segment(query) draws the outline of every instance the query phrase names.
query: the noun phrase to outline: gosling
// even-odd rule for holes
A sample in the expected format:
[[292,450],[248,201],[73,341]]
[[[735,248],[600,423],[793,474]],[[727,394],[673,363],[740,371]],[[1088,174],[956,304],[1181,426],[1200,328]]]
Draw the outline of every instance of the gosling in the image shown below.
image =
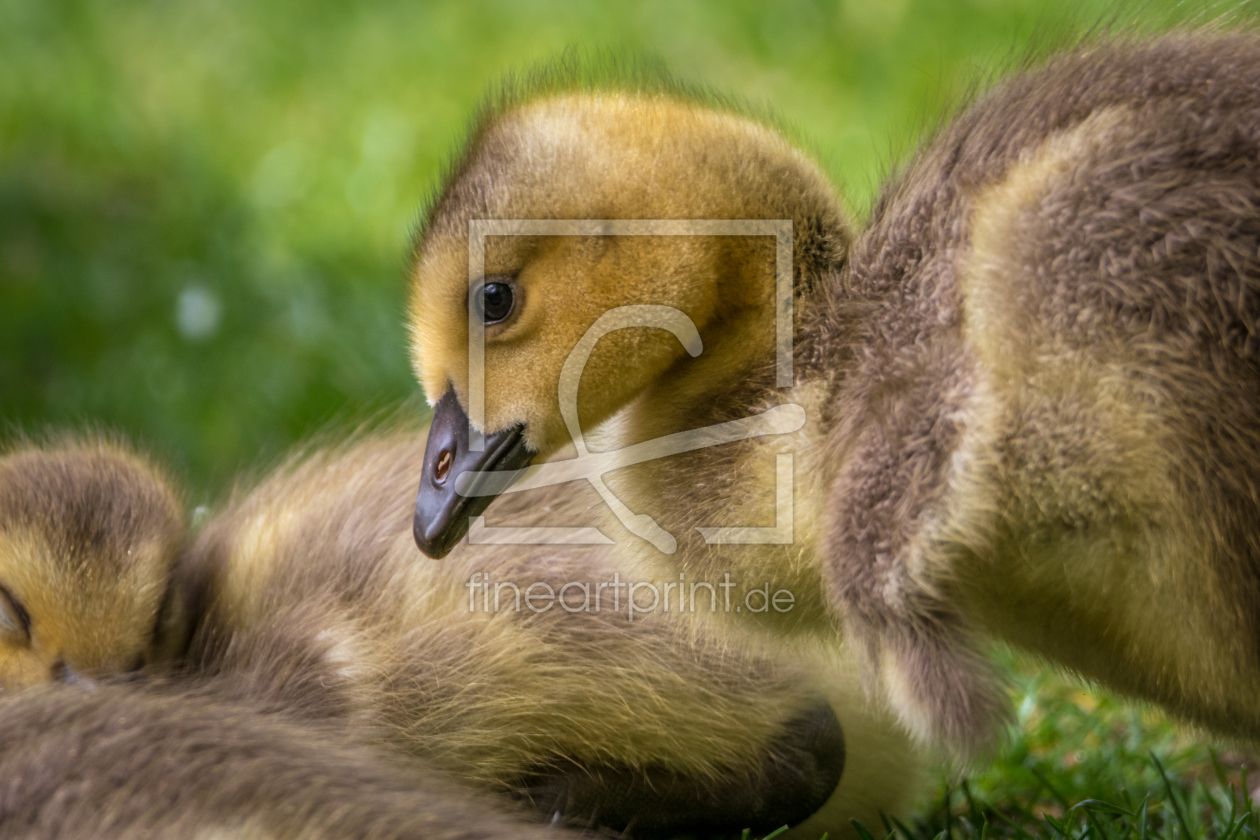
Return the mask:
[[[509,101],[486,120],[428,214],[416,248],[412,312],[415,366],[426,391],[448,418],[434,430],[467,424],[470,413],[487,446],[466,452],[435,434],[417,505],[416,536],[422,550],[440,557],[499,491],[546,484],[548,460],[600,423],[599,449],[613,450],[778,409],[804,408],[801,425],[765,422],[772,433],[624,466],[600,480],[622,509],[601,524],[619,535],[621,563],[709,580],[769,581],[794,595],[792,610],[733,614],[727,624],[774,639],[818,639],[834,649],[851,644],[912,733],[967,754],[990,744],[1008,705],[985,650],[989,639],[1005,639],[1228,736],[1258,737],[1260,573],[1260,416],[1256,359],[1260,44],[1254,34],[1197,30],[1145,40],[1100,39],[1004,81],[947,125],[883,191],[866,230],[852,242],[830,186],[811,161],[768,127],[668,92],[563,92]],[[790,220],[793,267],[790,302],[778,295],[770,238],[507,235],[469,241],[470,220]],[[692,324],[611,331],[594,345],[578,387],[563,378],[568,355],[610,309],[646,305],[673,307]],[[772,316],[791,312],[792,355],[786,365]],[[469,328],[484,342],[484,367],[469,370]],[[577,423],[568,422],[557,396],[576,392]],[[760,546],[722,539],[761,526]],[[479,478],[440,480],[436,463]],[[483,259],[484,270],[469,280],[469,255]]]
[[147,663],[170,658],[168,630],[180,621],[166,585],[187,535],[182,502],[165,471],[144,456],[102,436],[62,437],[41,444],[21,441],[0,456],[0,689],[9,691],[50,681],[67,682],[89,681],[96,676],[139,669]]

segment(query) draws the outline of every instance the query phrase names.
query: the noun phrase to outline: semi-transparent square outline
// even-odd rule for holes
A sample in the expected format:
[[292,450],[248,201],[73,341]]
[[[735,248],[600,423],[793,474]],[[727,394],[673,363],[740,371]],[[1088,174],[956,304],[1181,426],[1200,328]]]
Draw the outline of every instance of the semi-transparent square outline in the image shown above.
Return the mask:
[[[490,236],[775,236],[775,307],[776,387],[785,388],[793,385],[793,220],[735,219],[684,219],[626,220],[592,219],[542,220],[531,219],[473,219],[469,221],[469,296],[485,278],[485,239]],[[485,373],[484,368],[485,326],[475,307],[468,306],[468,438],[470,451],[484,451]],[[594,528],[488,528],[479,516],[473,530],[485,536],[476,542],[498,543],[513,542],[512,536],[516,531],[524,544],[539,542],[553,543],[606,544],[611,541]],[[791,542],[791,489],[780,488],[776,493],[780,500],[787,489],[788,523],[778,522],[771,528],[700,529],[704,532],[758,532],[765,533],[770,542],[781,543],[786,525],[787,541]],[[792,483],[791,457],[776,470],[778,482]],[[735,542],[750,542],[756,539],[731,539]]]

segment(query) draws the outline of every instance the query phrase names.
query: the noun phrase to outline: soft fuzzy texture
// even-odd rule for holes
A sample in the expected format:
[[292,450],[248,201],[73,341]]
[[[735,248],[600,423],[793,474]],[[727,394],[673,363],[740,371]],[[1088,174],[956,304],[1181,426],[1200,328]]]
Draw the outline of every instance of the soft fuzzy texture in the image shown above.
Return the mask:
[[122,443],[101,435],[53,437],[43,442],[17,441],[0,458],[0,589],[20,627],[0,628],[0,690],[128,670],[164,656],[162,625],[174,618],[167,584],[173,564],[187,537],[182,501],[163,470]]
[[53,685],[38,687],[0,698],[0,824],[10,840],[141,840],[177,837],[204,840],[378,840],[425,837],[446,840],[555,837],[496,803],[463,790],[389,751],[367,747],[347,729],[294,721],[218,698],[211,691],[164,684],[131,683],[86,687]]
[[[418,555],[410,532],[415,470],[423,455],[423,434],[385,431],[298,458],[228,506],[199,537],[179,573],[200,621],[193,635],[182,678],[226,684],[239,701],[320,722],[344,721],[466,783],[526,798],[548,815],[655,836],[689,828],[771,828],[801,820],[826,801],[846,760],[844,740],[853,724],[876,726],[856,695],[852,714],[838,706],[843,736],[822,693],[800,664],[760,657],[669,614],[639,615],[629,622],[625,606],[571,611],[558,603],[541,612],[514,608],[516,593],[541,582],[558,592],[569,582],[593,588],[614,578],[609,550],[590,546],[462,546],[439,564]],[[590,512],[596,497],[564,489],[501,505],[499,513],[521,523],[581,518]],[[490,589],[468,588],[475,572],[489,577]]]

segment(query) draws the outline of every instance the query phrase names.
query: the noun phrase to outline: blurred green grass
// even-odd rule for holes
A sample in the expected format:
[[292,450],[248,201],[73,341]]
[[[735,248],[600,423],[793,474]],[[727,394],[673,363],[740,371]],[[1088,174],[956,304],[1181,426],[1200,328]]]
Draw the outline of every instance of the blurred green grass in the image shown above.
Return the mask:
[[[402,267],[413,216],[483,93],[505,71],[542,61],[568,46],[657,54],[679,73],[771,107],[806,137],[859,213],[891,159],[967,85],[1020,50],[1036,32],[1075,31],[1111,13],[1114,4],[1087,0],[1065,7],[1045,0],[889,0],[746,2],[575,4],[536,0],[471,0],[459,3],[202,0],[183,2],[0,0],[0,422],[12,429],[95,422],[123,429],[183,468],[197,502],[211,498],[242,466],[270,461],[294,441],[331,422],[395,403],[415,393],[404,347]],[[1157,19],[1186,6],[1167,0],[1124,12]]]

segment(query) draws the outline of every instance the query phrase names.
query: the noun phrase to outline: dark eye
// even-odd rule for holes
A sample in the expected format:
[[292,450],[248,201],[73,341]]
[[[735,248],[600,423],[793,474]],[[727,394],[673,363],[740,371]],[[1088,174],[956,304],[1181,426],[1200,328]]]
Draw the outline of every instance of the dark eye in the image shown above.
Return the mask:
[[485,324],[490,325],[498,323],[506,319],[512,314],[515,303],[515,296],[512,286],[505,282],[488,282],[483,285],[478,296],[480,309]]
[[29,618],[19,601],[15,598],[4,588],[0,586],[0,635],[19,643],[29,642],[30,634],[30,623]]

